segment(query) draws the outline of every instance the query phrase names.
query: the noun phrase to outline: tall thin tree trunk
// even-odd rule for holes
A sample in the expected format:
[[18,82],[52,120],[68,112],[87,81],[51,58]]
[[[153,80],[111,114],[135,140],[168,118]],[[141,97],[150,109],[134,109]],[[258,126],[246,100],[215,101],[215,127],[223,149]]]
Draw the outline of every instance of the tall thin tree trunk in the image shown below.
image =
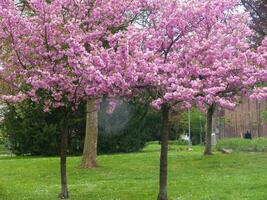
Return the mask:
[[64,118],[63,122],[63,126],[61,135],[61,139],[60,156],[60,162],[61,180],[61,192],[58,196],[62,199],[66,199],[69,197],[67,183],[67,173],[66,169],[67,153],[68,145],[69,119],[69,114],[67,113]]
[[204,155],[212,155],[212,146],[211,142],[212,128],[212,120],[215,108],[215,107],[216,106],[213,105],[209,106],[207,113],[207,122],[206,133],[205,144],[205,148]]
[[169,112],[170,108],[166,105],[163,105],[162,108],[162,126],[161,143],[161,147],[160,166],[160,181],[159,185],[160,187],[158,196],[158,200],[168,200],[167,193],[167,166],[168,148],[168,144],[169,126]]
[[84,143],[83,157],[82,159],[81,166],[84,168],[92,168],[97,167],[97,147],[98,127],[98,114],[96,110],[95,109],[95,102],[94,100],[90,100],[87,102],[86,113],[86,133]]

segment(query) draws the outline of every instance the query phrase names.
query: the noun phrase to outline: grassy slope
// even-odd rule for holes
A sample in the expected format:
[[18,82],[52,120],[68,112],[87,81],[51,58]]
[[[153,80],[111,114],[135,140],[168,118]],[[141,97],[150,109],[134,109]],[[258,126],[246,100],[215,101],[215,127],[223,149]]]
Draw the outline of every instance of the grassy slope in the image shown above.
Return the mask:
[[[241,153],[229,155],[225,155],[218,153],[211,157],[202,157],[202,147],[194,147],[192,152],[184,151],[178,151],[173,147],[169,154],[169,195],[171,200],[267,200],[267,153]],[[158,189],[158,183],[159,145],[153,144],[145,148],[143,152],[128,154],[121,154],[105,156],[99,156],[99,162],[102,167],[92,170],[85,170],[79,168],[80,157],[73,157],[68,159],[69,187],[72,200],[155,200]],[[60,187],[59,183],[58,162],[58,158],[6,158],[0,158],[0,200],[55,200]]]
[[238,138],[224,138],[226,139],[219,140],[218,144],[217,142],[216,148],[220,150],[221,148],[231,149],[235,151],[250,151],[263,152],[267,152],[267,138],[256,138],[252,140],[248,139]]

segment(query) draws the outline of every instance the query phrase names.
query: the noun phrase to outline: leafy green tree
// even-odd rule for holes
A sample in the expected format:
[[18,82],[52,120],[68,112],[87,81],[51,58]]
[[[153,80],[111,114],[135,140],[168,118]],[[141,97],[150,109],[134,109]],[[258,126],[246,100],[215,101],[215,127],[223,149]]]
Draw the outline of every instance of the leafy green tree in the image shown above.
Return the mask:
[[193,144],[200,144],[203,142],[205,135],[205,129],[206,119],[205,114],[200,111],[196,108],[192,108],[190,111],[190,112],[186,112],[188,111],[182,113],[179,122],[180,128],[179,130],[180,134],[188,134],[189,132],[189,113],[190,113],[190,125],[191,139]]

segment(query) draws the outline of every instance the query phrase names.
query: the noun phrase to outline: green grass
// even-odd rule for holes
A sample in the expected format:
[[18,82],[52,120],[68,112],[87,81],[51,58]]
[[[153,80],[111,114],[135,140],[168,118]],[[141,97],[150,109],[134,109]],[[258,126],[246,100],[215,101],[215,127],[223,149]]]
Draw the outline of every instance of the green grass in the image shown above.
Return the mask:
[[219,150],[223,148],[230,149],[231,149],[235,151],[249,151],[262,152],[266,152],[267,150],[267,138],[257,138],[250,140],[251,139],[233,138],[228,138],[220,140],[216,146],[216,148]]
[[[188,151],[186,147],[182,147],[171,146],[169,153],[169,183],[168,188],[170,200],[267,200],[267,153],[236,153],[227,155],[216,152],[214,156],[206,157],[202,156],[203,147],[195,146],[192,151]],[[159,156],[159,145],[155,144],[149,144],[142,152],[127,154],[105,155],[99,156],[100,167],[92,170],[79,169],[80,157],[72,157],[68,159],[68,177],[70,194],[72,200],[156,200],[158,188]],[[59,180],[59,158],[51,158],[15,157],[11,158],[3,157],[0,160],[0,200],[55,200],[60,189]]]

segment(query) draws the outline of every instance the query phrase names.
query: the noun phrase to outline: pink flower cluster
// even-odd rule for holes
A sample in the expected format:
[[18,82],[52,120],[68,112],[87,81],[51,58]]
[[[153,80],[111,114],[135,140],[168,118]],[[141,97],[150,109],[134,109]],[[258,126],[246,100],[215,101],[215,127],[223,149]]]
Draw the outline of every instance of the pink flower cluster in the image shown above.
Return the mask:
[[[103,95],[127,97],[149,95],[153,108],[160,109],[163,104],[179,105],[183,108],[187,108],[194,104],[201,106],[216,104],[225,108],[233,108],[238,101],[239,96],[248,95],[254,98],[262,98],[266,93],[266,89],[255,87],[267,80],[267,38],[263,41],[261,46],[255,50],[250,49],[249,38],[253,33],[248,26],[249,15],[238,8],[239,0],[199,0],[181,1],[159,0],[104,0],[88,1],[54,0],[50,2],[43,0],[29,0],[27,8],[23,11],[11,0],[0,0],[0,61],[3,68],[2,72],[9,75],[7,79],[11,80],[18,88],[18,95],[12,96],[2,96],[1,99],[15,102],[28,98],[44,104],[47,110],[52,107],[70,106],[74,108],[82,101],[92,98],[97,98]],[[111,102],[111,111],[116,104]]]

